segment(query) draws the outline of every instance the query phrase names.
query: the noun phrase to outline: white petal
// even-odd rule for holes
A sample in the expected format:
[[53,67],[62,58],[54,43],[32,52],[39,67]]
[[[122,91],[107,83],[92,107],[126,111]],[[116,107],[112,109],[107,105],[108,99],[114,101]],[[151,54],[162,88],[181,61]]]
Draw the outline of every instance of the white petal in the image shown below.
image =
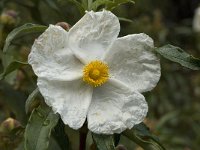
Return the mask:
[[71,47],[72,50],[74,51],[78,58],[79,58],[83,61],[81,62],[87,63],[92,60],[100,59],[104,55],[103,54],[107,49],[110,44],[116,39],[118,35],[120,30],[120,26],[118,18],[113,14],[109,11],[103,10],[105,11],[98,12],[94,12],[92,11],[88,12],[70,29],[69,34],[69,43]]
[[35,41],[32,47],[31,54],[30,52],[28,61],[30,65],[31,64],[33,69],[35,73],[38,77],[45,77],[49,79],[50,80],[70,80],[75,79],[80,77],[82,73],[82,69],[83,65],[72,53],[67,44],[68,33],[65,30],[58,26],[50,25],[48,29],[37,39]]
[[161,73],[160,72],[160,62],[159,60],[153,52],[153,41],[148,35],[141,33],[143,34],[138,34],[130,35],[120,38],[117,39],[111,46],[109,50],[106,54],[104,59],[108,64],[110,71],[111,77],[116,79],[124,83],[134,90],[136,90],[140,92],[144,92],[152,90],[156,85],[160,78]]
[[65,81],[66,82],[60,81],[50,81],[46,79],[42,78],[38,78],[38,86],[40,91],[44,98],[46,103],[50,106],[51,106],[55,113],[59,113],[64,123],[74,129],[77,129],[81,127],[85,121],[88,110],[88,108],[90,104],[92,96],[92,88],[81,80]]
[[126,129],[128,128],[132,128],[135,124],[142,122],[147,113],[148,109],[147,103],[146,102],[144,96],[139,93],[136,91],[132,91],[126,87],[115,81],[114,81],[109,80],[111,81],[109,81],[103,85],[94,89],[91,105],[90,105],[87,118],[88,120],[88,128],[93,132],[99,134],[107,134],[120,133]]
[[200,32],[200,7],[198,7],[195,11],[195,13],[193,21],[193,28],[195,32]]

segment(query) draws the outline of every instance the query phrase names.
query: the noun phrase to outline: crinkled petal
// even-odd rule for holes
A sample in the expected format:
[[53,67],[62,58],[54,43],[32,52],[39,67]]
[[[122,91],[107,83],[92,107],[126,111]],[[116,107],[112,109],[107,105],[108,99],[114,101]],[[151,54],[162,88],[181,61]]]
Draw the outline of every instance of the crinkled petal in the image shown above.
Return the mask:
[[56,81],[48,80],[44,78],[38,78],[38,82],[37,84],[41,93],[43,96],[45,100],[46,104],[47,104],[52,107],[55,113],[59,113],[64,123],[74,129],[77,129],[81,127],[85,121],[89,106],[91,101],[93,88],[88,85],[84,83],[81,79],[77,80],[69,81]]
[[82,60],[83,63],[87,63],[92,60],[100,59],[104,55],[103,54],[107,49],[110,44],[116,39],[118,35],[120,30],[120,26],[118,18],[113,14],[109,11],[103,10],[105,11],[97,12],[89,11],[71,28],[69,32],[69,43],[71,48],[77,56],[78,58]]
[[160,68],[160,62],[159,60],[153,52],[153,41],[148,35],[141,33],[142,34],[137,34],[125,36],[126,37],[119,38],[112,44],[108,52],[105,54],[104,59],[108,64],[110,71],[111,77],[116,79],[124,83],[134,90],[141,92],[144,92],[152,90],[156,85],[160,78],[161,73]]
[[147,113],[148,109],[147,103],[146,102],[144,96],[137,92],[138,91],[133,91],[128,88],[120,83],[119,82],[110,80],[110,81],[99,87],[95,88],[93,93],[91,105],[90,105],[87,117],[88,121],[88,128],[93,132],[99,134],[107,134],[120,133],[126,129],[128,128],[132,128],[135,124],[138,124],[143,121],[143,120]]
[[69,48],[67,44],[68,33],[65,30],[58,26],[50,25],[48,29],[37,39],[35,41],[32,47],[31,52],[29,55],[28,60],[29,64],[31,64],[34,71],[37,76],[42,78],[43,77],[47,78],[50,80],[65,80],[63,81],[79,78],[81,77],[83,64],[76,58]]

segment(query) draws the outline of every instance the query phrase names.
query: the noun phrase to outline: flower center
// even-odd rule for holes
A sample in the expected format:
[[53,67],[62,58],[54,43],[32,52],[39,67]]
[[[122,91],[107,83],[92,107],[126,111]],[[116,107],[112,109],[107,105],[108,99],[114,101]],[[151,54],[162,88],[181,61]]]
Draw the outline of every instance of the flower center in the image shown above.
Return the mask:
[[100,61],[95,60],[97,61],[92,61],[83,68],[83,81],[84,81],[89,84],[95,87],[100,86],[106,82],[108,80],[109,76],[109,70],[108,65]]
[[98,79],[100,75],[100,71],[97,69],[95,69],[91,71],[90,76],[90,77],[94,79]]

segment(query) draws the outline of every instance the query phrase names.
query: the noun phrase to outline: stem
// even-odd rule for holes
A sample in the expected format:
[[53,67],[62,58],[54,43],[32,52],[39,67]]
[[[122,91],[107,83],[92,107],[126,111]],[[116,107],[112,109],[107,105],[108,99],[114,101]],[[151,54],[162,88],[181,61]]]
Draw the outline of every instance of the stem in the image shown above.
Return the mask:
[[80,129],[79,134],[79,150],[86,150],[86,140],[88,131],[87,126],[88,125],[85,125]]

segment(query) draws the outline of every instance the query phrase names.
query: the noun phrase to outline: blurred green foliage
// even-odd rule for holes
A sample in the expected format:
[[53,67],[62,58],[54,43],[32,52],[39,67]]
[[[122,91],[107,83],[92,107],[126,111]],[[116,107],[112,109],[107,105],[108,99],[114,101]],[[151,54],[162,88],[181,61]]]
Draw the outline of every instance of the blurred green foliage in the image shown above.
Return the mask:
[[[199,71],[194,71],[184,68],[179,65],[163,59],[161,59],[162,73],[162,77],[157,87],[152,91],[145,94],[149,105],[149,112],[145,123],[149,126],[151,131],[158,136],[166,148],[172,150],[198,150],[200,143],[200,75]],[[135,4],[130,3],[124,4],[112,10],[120,18],[121,28],[120,36],[135,33],[143,32],[151,36],[154,40],[157,47],[167,44],[173,44],[178,46],[197,57],[200,57],[200,33],[195,33],[192,29],[192,22],[194,11],[200,2],[197,0],[140,0],[135,0]],[[82,1],[84,8],[78,3],[73,0],[0,0],[0,49],[3,49],[7,35],[14,29],[26,23],[30,23],[44,25],[55,24],[59,22],[66,22],[73,26],[82,16],[85,8],[91,8],[99,10],[105,7],[97,2],[95,4],[85,3]],[[7,76],[0,83],[0,123],[10,117],[16,119],[19,123],[14,131],[8,133],[0,130],[0,150],[10,150],[14,149],[19,150],[23,150],[23,140],[22,135],[28,120],[25,111],[25,102],[28,97],[36,88],[36,77],[32,71],[31,67],[27,65],[18,65],[16,70]],[[6,55],[0,50],[1,64],[0,69],[3,73],[3,68],[14,62],[26,62],[32,43],[39,33],[33,33],[30,35],[22,35],[18,38],[12,40]],[[78,149],[79,142],[77,133],[71,129],[65,127],[66,132],[70,138],[68,141],[68,137],[62,136],[65,140],[69,142],[68,146],[75,150]],[[35,107],[43,103],[42,97],[38,94],[28,110],[28,117]],[[128,146],[127,149],[140,149],[138,146],[130,142],[126,137],[121,136],[120,144]],[[54,137],[50,137],[50,149],[58,149],[65,143],[57,141]],[[88,134],[87,149],[93,149],[92,139],[91,134]],[[55,130],[60,132],[64,131],[63,125],[60,121]],[[108,3],[108,8],[115,4]],[[9,148],[5,148],[9,145]]]

